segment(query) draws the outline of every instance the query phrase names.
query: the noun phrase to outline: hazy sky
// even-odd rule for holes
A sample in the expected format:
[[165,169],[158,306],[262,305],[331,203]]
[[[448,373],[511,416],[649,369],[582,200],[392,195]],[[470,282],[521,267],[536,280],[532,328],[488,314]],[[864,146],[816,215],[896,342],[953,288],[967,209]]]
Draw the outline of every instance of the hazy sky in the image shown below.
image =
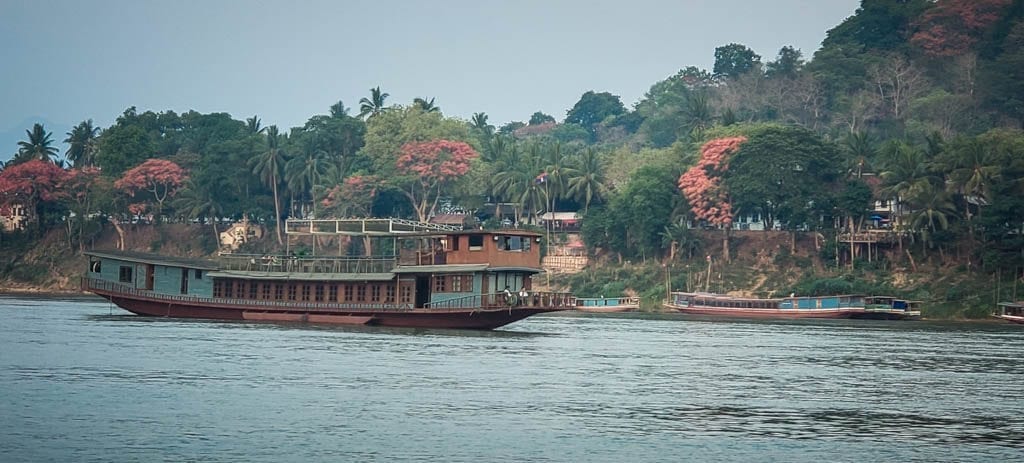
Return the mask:
[[[67,128],[89,117],[105,128],[129,105],[144,110],[227,112],[240,119],[258,114],[265,125],[297,126],[340,99],[358,112],[358,100],[378,85],[391,96],[386,102],[408,104],[414,97],[433,97],[446,115],[469,119],[474,112],[487,112],[493,125],[524,119],[540,109],[560,120],[586,90],[609,91],[631,107],[652,84],[691,64],[711,70],[715,47],[732,42],[743,43],[770,61],[784,45],[795,45],[808,59],[820,45],[826,31],[854,13],[858,0],[571,0],[377,1],[317,0],[302,1],[0,0],[0,133],[24,135],[26,122],[42,119],[61,141]],[[0,160],[16,148],[2,145]]]

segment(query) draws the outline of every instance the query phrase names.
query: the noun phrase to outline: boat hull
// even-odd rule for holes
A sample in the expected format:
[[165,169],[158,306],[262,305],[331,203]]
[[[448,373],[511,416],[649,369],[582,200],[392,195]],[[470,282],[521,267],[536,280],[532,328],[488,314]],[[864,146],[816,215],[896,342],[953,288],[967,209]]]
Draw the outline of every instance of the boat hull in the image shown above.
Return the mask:
[[475,329],[485,330],[494,329],[536,314],[565,310],[571,307],[507,307],[488,309],[483,308],[442,310],[418,309],[382,311],[328,310],[321,308],[306,310],[296,307],[274,307],[270,306],[250,307],[239,305],[209,303],[203,304],[186,301],[171,301],[121,295],[115,293],[93,290],[94,293],[109,300],[120,308],[138,315],[159,317],[225,320],[312,323],[422,328]]
[[995,315],[995,319],[996,318],[1013,323],[1018,324],[1024,324],[1024,316],[1002,315]]
[[768,319],[840,319],[849,318],[864,311],[857,309],[844,308],[832,309],[769,309],[747,308],[730,308],[703,306],[693,306],[685,307],[672,304],[664,304],[667,309],[674,310],[684,314],[721,317]]
[[592,313],[616,313],[627,312],[637,310],[638,307],[634,305],[620,305],[616,306],[578,306],[573,309],[581,312]]

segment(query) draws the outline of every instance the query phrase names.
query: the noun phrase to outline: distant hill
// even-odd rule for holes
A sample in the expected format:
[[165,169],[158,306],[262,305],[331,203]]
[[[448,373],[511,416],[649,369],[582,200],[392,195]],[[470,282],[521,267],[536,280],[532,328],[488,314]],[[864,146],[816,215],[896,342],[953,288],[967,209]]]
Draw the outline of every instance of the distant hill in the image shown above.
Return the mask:
[[46,131],[52,133],[51,137],[62,156],[67,149],[67,145],[62,142],[67,136],[66,133],[70,131],[72,126],[58,123],[50,121],[42,117],[27,118],[17,125],[0,129],[0,162],[5,162],[12,158],[18,151],[18,147],[17,143],[27,139],[26,130],[30,130],[36,122],[43,124]]

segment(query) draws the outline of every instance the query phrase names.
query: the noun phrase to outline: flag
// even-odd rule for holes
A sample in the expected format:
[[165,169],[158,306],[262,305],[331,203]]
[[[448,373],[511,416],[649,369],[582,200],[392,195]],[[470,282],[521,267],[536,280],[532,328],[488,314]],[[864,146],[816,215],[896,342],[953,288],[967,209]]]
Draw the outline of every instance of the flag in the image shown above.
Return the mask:
[[542,173],[538,175],[535,179],[535,183],[540,184],[541,184],[545,183],[548,175],[546,172],[542,172]]

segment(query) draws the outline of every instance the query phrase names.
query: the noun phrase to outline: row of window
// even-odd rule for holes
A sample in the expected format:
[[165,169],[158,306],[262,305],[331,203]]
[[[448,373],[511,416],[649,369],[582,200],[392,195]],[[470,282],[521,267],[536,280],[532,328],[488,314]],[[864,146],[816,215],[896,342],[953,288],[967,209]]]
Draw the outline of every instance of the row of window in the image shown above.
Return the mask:
[[[529,251],[531,248],[531,238],[523,236],[503,236],[495,235],[494,238],[496,242],[497,250],[508,251]],[[469,251],[478,251],[483,250],[484,235],[469,235],[468,240]],[[446,249],[454,251],[459,250],[460,237],[456,236],[450,242],[446,240],[445,243]]]
[[433,292],[470,292],[473,290],[472,285],[473,280],[471,274],[452,274],[448,275],[437,275],[433,276]]
[[392,282],[348,284],[333,283],[267,282],[214,278],[213,297],[262,300],[330,302],[349,302],[394,303],[397,290],[399,303],[412,303],[412,285],[403,285],[398,287]]

